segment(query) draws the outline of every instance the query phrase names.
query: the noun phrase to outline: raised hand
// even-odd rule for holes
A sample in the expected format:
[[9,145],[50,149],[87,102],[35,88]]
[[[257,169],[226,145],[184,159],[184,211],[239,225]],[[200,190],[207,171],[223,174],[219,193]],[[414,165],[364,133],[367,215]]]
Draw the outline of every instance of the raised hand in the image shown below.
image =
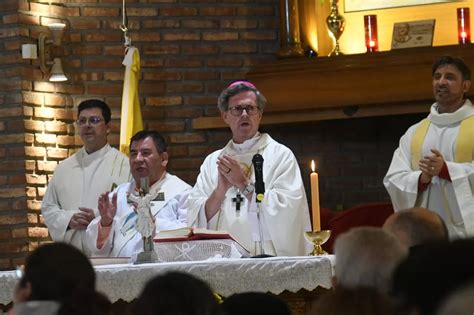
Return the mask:
[[101,194],[98,201],[98,207],[101,218],[100,223],[103,227],[106,227],[111,225],[116,214],[117,208],[117,193],[113,193],[112,200],[109,199],[107,191],[106,193]]

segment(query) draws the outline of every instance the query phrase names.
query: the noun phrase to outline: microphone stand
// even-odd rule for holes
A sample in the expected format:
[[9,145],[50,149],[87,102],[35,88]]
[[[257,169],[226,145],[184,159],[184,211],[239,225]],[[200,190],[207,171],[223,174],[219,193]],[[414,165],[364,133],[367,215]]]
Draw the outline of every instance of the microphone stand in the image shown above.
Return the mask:
[[264,199],[265,187],[263,179],[263,157],[258,153],[253,156],[252,161],[254,166],[255,174],[255,189],[257,209],[257,216],[259,235],[259,254],[252,257],[253,258],[260,258],[271,257],[273,256],[265,254],[264,243],[264,237],[263,228],[261,220],[261,216],[262,212],[261,203]]

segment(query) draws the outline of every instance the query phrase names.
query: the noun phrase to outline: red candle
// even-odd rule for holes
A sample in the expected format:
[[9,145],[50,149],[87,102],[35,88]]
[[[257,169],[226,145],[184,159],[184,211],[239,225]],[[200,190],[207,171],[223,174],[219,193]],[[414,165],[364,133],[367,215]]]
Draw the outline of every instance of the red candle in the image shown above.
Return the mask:
[[470,19],[469,8],[457,8],[457,14],[458,36],[458,40],[460,44],[465,44],[470,43]]
[[377,52],[378,50],[378,46],[377,25],[377,19],[376,15],[366,15],[364,16],[365,38],[365,42],[367,50],[367,52]]

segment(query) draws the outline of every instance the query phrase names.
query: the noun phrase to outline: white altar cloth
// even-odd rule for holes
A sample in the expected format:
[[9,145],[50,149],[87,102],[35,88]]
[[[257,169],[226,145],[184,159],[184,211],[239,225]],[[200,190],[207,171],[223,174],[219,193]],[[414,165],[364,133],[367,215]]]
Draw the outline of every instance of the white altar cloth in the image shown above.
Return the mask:
[[[170,271],[180,271],[187,272],[206,281],[214,291],[224,296],[247,291],[268,292],[279,294],[286,290],[292,292],[296,292],[302,289],[311,291],[319,286],[326,288],[331,288],[332,266],[335,258],[331,255],[319,257],[274,257],[262,259],[255,258],[211,260],[203,261],[175,262],[136,265],[124,264],[95,266],[97,277],[97,289],[106,295],[113,303],[120,299],[129,302],[136,298],[147,281],[156,275]],[[0,304],[7,304],[12,301],[12,293],[17,280],[15,271],[0,272]]]

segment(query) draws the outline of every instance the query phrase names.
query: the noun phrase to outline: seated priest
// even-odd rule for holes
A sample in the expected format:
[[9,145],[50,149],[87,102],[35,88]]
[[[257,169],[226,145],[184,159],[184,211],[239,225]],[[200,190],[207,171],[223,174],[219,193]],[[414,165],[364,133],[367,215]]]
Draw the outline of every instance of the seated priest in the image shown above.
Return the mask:
[[91,222],[87,229],[88,244],[93,256],[133,256],[143,250],[142,235],[137,231],[140,220],[137,214],[137,204],[140,204],[139,191],[146,188],[141,186],[144,178],[149,178],[149,196],[153,196],[150,205],[156,231],[180,228],[186,226],[186,215],[185,202],[191,187],[176,176],[167,173],[166,168],[168,161],[168,156],[164,139],[157,131],[140,131],[131,138],[130,149],[130,167],[133,178],[131,182],[119,185],[112,193],[103,193],[99,198],[98,208],[100,215]]
[[[290,149],[274,140],[267,134],[258,132],[259,126],[266,100],[253,84],[247,81],[238,81],[229,85],[221,94],[218,100],[218,106],[221,116],[232,132],[232,138],[224,148],[214,152],[207,156],[201,167],[197,181],[188,199],[188,224],[215,230],[225,230],[237,239],[253,254],[266,254],[283,256],[306,255],[311,247],[304,239],[303,233],[310,230],[310,224],[307,200],[297,160]],[[257,153],[263,157],[262,176],[265,188],[263,201],[257,203],[255,190],[256,178],[252,160]],[[260,250],[261,235],[264,252]]]

